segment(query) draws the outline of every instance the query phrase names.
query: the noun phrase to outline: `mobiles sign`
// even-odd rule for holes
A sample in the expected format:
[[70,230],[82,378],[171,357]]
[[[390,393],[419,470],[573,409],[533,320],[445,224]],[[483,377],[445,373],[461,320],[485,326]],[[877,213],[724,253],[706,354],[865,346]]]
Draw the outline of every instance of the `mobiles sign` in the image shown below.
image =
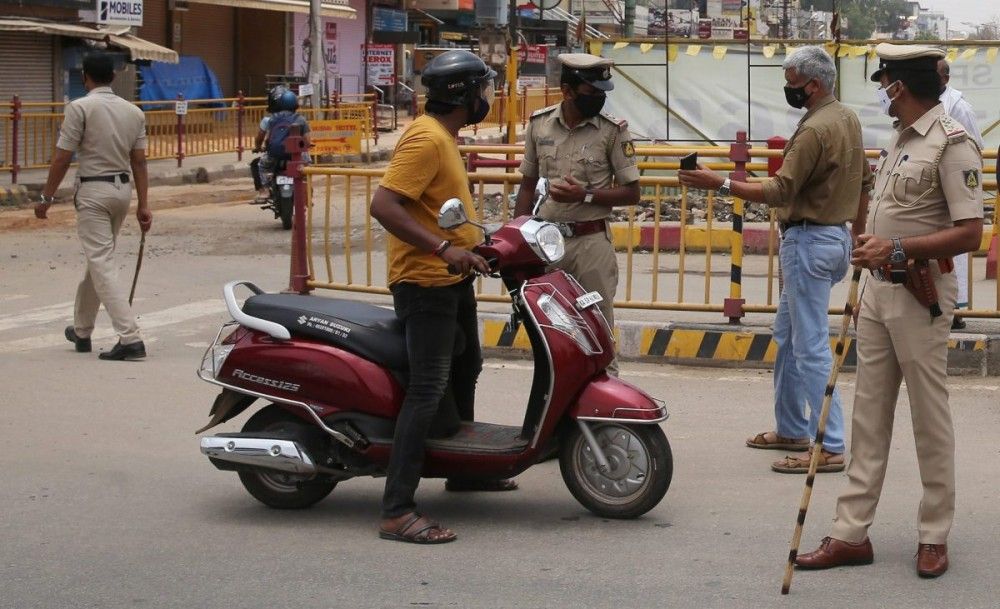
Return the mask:
[[143,4],[142,0],[97,0],[96,22],[99,24],[114,25],[141,26],[143,23]]

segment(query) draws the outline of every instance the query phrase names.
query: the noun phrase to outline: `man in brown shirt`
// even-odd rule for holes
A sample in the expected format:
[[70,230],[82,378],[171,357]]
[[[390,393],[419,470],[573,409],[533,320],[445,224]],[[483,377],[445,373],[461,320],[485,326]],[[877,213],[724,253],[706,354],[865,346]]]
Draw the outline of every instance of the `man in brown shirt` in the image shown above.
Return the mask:
[[[690,187],[718,189],[719,193],[776,206],[782,234],[780,257],[784,283],[773,331],[778,348],[774,375],[776,428],[747,439],[747,447],[797,451],[821,450],[818,472],[834,472],[844,470],[844,422],[839,393],[834,393],[822,447],[809,448],[810,438],[815,435],[832,358],[829,346],[828,310],[831,287],[844,278],[848,270],[852,238],[864,229],[863,211],[873,182],[872,172],[864,157],[861,129],[857,116],[832,97],[837,72],[832,58],[820,47],[803,47],[785,60],[786,99],[791,107],[808,109],[785,148],[783,166],[775,176],[761,183],[734,182],[706,169],[679,172],[680,182]],[[807,451],[803,456],[788,456],[772,465],[772,470],[784,473],[806,473],[810,459]],[[853,220],[851,233],[844,223]]]

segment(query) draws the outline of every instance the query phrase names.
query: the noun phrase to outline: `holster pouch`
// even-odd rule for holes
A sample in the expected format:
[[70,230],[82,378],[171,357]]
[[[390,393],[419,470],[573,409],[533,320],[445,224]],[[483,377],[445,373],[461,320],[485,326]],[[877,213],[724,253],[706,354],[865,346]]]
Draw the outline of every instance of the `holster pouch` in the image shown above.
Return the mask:
[[[938,300],[938,294],[933,279],[928,260],[924,259],[912,259],[907,261],[906,274],[906,280],[903,285],[917,300],[920,304],[928,309],[932,318],[940,317],[942,313]],[[954,266],[951,257],[937,260],[941,274],[952,272]]]

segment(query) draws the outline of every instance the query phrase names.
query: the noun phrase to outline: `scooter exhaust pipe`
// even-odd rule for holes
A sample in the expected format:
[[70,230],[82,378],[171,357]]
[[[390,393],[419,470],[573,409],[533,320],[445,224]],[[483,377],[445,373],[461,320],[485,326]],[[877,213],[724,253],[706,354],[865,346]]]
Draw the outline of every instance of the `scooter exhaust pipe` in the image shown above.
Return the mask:
[[216,436],[202,437],[200,444],[201,452],[210,458],[238,464],[304,475],[313,475],[318,472],[314,461],[300,445],[293,441],[277,439]]

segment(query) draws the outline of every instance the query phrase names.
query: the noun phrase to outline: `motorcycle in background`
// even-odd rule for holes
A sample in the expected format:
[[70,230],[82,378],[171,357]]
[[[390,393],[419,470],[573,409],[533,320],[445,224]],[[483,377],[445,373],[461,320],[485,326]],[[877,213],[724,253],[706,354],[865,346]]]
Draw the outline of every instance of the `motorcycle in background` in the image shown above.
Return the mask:
[[293,197],[293,189],[294,181],[292,177],[280,175],[272,168],[268,168],[265,161],[266,155],[262,155],[250,161],[250,169],[257,191],[266,186],[268,194],[265,199],[255,199],[252,203],[265,210],[271,210],[274,214],[275,219],[280,219],[283,229],[290,230],[292,226],[294,206]]

